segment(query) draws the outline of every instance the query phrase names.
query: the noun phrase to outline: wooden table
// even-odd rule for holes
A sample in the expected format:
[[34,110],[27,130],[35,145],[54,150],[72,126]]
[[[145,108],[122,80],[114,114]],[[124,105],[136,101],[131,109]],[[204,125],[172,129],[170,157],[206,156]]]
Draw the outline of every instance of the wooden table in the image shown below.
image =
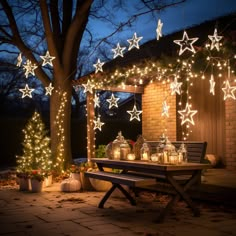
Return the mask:
[[[120,180],[121,174],[123,179],[127,175],[135,173],[141,176],[144,175],[149,177],[154,178],[158,181],[159,177],[162,177],[172,186],[176,193],[161,212],[156,222],[162,222],[167,214],[168,214],[178,200],[181,198],[185,201],[192,210],[195,216],[200,216],[200,212],[199,210],[192,201],[187,191],[191,186],[198,183],[202,170],[207,169],[212,167],[208,164],[192,163],[188,163],[176,165],[162,164],[146,161],[148,162],[136,160],[135,161],[117,160],[113,160],[105,158],[93,158],[91,161],[96,163],[99,169],[101,174],[104,174],[100,171],[104,171],[104,167],[107,167],[121,170],[121,172],[116,175]],[[135,205],[135,201],[130,194],[121,187],[122,182],[115,180],[113,177],[105,178],[99,176],[98,178],[112,182],[113,186],[108,191],[100,202],[99,207],[102,208],[104,204],[114,190],[115,188],[119,188],[128,199],[130,200],[131,204]],[[189,176],[188,180],[183,184],[177,181],[175,177],[178,176],[182,176],[184,175]]]

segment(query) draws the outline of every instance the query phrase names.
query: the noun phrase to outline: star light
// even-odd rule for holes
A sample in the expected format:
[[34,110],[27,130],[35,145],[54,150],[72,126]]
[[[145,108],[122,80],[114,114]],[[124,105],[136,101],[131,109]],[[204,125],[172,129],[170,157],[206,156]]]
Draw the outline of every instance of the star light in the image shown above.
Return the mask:
[[128,110],[127,113],[129,113],[131,115],[130,120],[131,121],[134,119],[138,120],[139,121],[140,121],[140,117],[139,117],[142,112],[141,110],[137,110],[136,104],[134,104],[134,106],[132,110]]
[[99,72],[99,71],[103,72],[103,68],[102,67],[105,63],[100,61],[100,60],[99,58],[96,64],[93,64],[93,65],[96,69],[95,73]]
[[115,53],[114,54],[113,58],[115,58],[119,56],[123,57],[123,51],[127,48],[125,47],[120,47],[120,44],[118,43],[116,48],[111,50]]
[[135,48],[139,49],[139,41],[144,37],[137,37],[136,31],[131,39],[126,40],[130,43],[128,44],[130,44],[128,50],[130,50],[134,47],[137,47]]
[[224,100],[228,99],[226,98],[231,98],[235,100],[236,98],[234,92],[236,89],[236,87],[234,86],[230,86],[230,84],[228,80],[225,82],[225,86],[226,87],[222,88],[222,90],[224,93]]
[[120,98],[116,98],[112,92],[111,98],[110,96],[110,99],[106,99],[106,100],[109,104],[109,109],[111,109],[114,105],[114,107],[118,107],[118,104],[117,103]]
[[46,90],[45,95],[51,95],[54,88],[52,85],[52,83],[50,83],[49,86],[45,87]]
[[46,56],[39,56],[43,59],[43,63],[42,66],[44,66],[48,64],[51,66],[52,66],[52,60],[53,60],[56,58],[52,56],[51,57],[48,50],[45,55]]
[[170,106],[168,106],[166,100],[162,103],[162,116],[164,116],[169,117],[169,110]]
[[101,122],[100,117],[97,117],[97,120],[92,121],[94,122],[94,130],[99,129],[101,132],[101,127],[106,123]]
[[195,53],[195,48],[194,50],[193,43],[194,43],[199,39],[197,38],[189,38],[186,31],[184,31],[183,36],[184,37],[180,40],[174,40],[174,43],[178,44],[180,47],[179,55],[182,55],[186,50],[190,50],[188,51]]
[[184,110],[178,111],[178,113],[182,116],[180,117],[182,120],[181,125],[183,125],[183,124],[188,122],[192,124],[193,125],[195,125],[193,118],[193,117],[197,112],[197,110],[192,110],[191,111],[190,106],[187,102],[186,105],[186,106]]
[[208,35],[208,37],[211,41],[211,45],[210,50],[213,50],[214,48],[218,49],[216,50],[219,51],[219,47],[220,47],[219,41],[224,37],[222,36],[218,36],[217,31],[217,30],[215,27],[214,34],[212,35]]
[[28,60],[27,59],[26,63],[27,64],[22,66],[25,68],[25,71],[26,69],[25,74],[26,78],[28,78],[29,74],[32,74],[34,76],[35,75],[34,70],[38,67],[34,64],[30,62],[32,61]]
[[100,107],[100,103],[99,98],[95,92],[95,96],[93,100],[94,102],[94,107],[97,108],[95,107]]
[[17,58],[17,62],[16,66],[19,67],[21,66],[22,62],[22,55],[20,52]]
[[162,30],[163,24],[159,18],[156,31],[157,38],[156,36],[157,40],[161,39],[159,38],[162,37]]
[[28,85],[29,84],[26,84],[24,89],[19,89],[20,92],[22,92],[22,98],[27,97],[33,98],[32,97],[32,92],[36,89],[30,89]]
[[175,77],[173,82],[170,84],[171,94],[171,95],[175,95],[173,94],[178,93],[180,96],[181,90],[180,92],[180,88],[182,84],[182,82],[178,82],[177,79],[177,77]]
[[92,94],[93,92],[93,88],[95,87],[90,81],[89,79],[87,82],[87,84],[82,84],[82,85],[84,88],[84,93],[89,92]]
[[215,95],[215,84],[216,84],[214,79],[214,75],[212,73],[211,75],[211,79],[209,80],[210,84],[210,93],[214,95]]

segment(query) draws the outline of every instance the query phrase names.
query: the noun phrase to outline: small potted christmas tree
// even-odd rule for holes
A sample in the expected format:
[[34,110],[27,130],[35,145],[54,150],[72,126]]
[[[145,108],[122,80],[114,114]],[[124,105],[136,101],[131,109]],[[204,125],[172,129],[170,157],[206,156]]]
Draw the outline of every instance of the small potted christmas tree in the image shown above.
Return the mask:
[[47,131],[43,122],[38,112],[34,112],[33,116],[26,125],[25,129],[23,131],[24,136],[24,140],[22,144],[23,146],[23,155],[17,158],[17,172],[19,177],[25,174],[30,177],[32,190],[37,192],[41,189],[34,189],[34,184],[36,183],[41,186],[43,183],[44,179],[50,175],[52,168],[52,161],[50,145],[50,139],[47,135]]

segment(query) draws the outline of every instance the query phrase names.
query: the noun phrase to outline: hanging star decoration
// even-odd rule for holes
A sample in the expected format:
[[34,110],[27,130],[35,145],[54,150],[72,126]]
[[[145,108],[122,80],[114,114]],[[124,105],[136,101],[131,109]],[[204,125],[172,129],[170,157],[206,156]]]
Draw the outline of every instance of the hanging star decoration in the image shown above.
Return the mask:
[[20,92],[22,92],[22,98],[27,97],[33,98],[32,97],[32,92],[36,89],[30,89],[28,85],[29,84],[26,84],[24,89],[19,89]]
[[106,99],[106,100],[109,104],[109,109],[111,109],[114,105],[114,107],[118,107],[117,101],[118,102],[120,98],[116,97],[118,98],[115,97],[113,93],[112,94],[110,98],[111,99]]
[[192,123],[190,124],[195,125],[193,118],[193,117],[197,112],[197,110],[192,110],[191,111],[190,106],[187,102],[186,105],[186,106],[184,110],[178,111],[178,112],[181,116],[180,118],[182,119],[181,124],[182,126],[185,123]]
[[92,121],[94,122],[94,130],[99,129],[101,132],[101,127],[106,123],[101,122],[100,118],[98,115],[97,120]]
[[82,85],[84,88],[84,93],[89,92],[92,94],[93,92],[93,88],[95,87],[94,84],[93,85],[89,79],[87,82],[87,84],[82,84]]
[[182,82],[178,82],[177,79],[176,75],[174,79],[174,80],[171,84],[170,82],[171,95],[174,95],[176,93],[180,95],[181,92],[180,89],[182,85]]
[[48,64],[51,66],[52,66],[52,60],[53,60],[56,58],[52,56],[51,57],[48,50],[45,55],[46,56],[40,56],[43,60],[42,66],[44,66]]
[[45,91],[45,95],[51,95],[54,88],[52,85],[52,83],[50,83],[49,86],[45,87],[46,93]]
[[128,41],[130,45],[129,46],[128,51],[135,47],[138,49],[139,49],[139,41],[144,37],[137,37],[136,31],[131,39],[126,40]]
[[97,108],[95,107],[100,107],[100,103],[99,98],[95,92],[95,96],[93,100],[94,102],[94,107]]
[[184,31],[183,36],[184,37],[180,40],[174,40],[174,43],[178,44],[180,47],[179,55],[181,55],[187,50],[193,53],[195,53],[196,52],[193,46],[193,42],[194,43],[199,39],[197,38],[189,38],[186,31]]
[[125,47],[120,47],[120,44],[118,43],[116,48],[111,50],[115,53],[114,54],[113,58],[115,58],[119,56],[123,57],[123,51],[127,48]]
[[220,42],[219,44],[220,40],[224,37],[222,36],[218,36],[217,31],[217,30],[215,27],[214,34],[212,35],[208,35],[208,37],[211,41],[210,51],[211,49],[212,51],[215,47],[217,50],[218,52],[220,48]]
[[102,67],[104,64],[104,62],[101,62],[99,58],[97,62],[97,63],[92,65],[96,68],[95,73],[99,72],[99,71],[103,72],[103,68]]
[[163,24],[159,18],[156,31],[156,36],[157,40],[161,39],[159,38],[162,37],[162,30]]
[[170,106],[168,106],[166,100],[162,103],[162,114],[160,115],[164,116],[169,117],[169,110]]
[[236,98],[234,92],[236,90],[236,86],[230,86],[229,80],[228,79],[225,83],[225,87],[222,88],[222,90],[224,93],[224,100],[228,99],[226,98],[231,98],[235,100]]
[[134,106],[132,110],[128,110],[127,113],[129,113],[131,117],[130,116],[130,121],[132,121],[134,119],[138,120],[139,121],[140,121],[140,117],[139,117],[142,112],[141,110],[137,110],[136,104],[134,104]]
[[214,95],[215,95],[215,84],[216,84],[214,79],[214,75],[212,73],[211,75],[211,79],[209,80],[210,84],[210,93]]
[[16,66],[19,67],[21,66],[22,62],[22,55],[20,52],[17,58],[17,62]]
[[27,59],[26,63],[27,64],[22,66],[25,68],[25,71],[26,69],[25,74],[26,78],[28,78],[29,74],[32,74],[34,76],[35,75],[34,70],[38,67],[34,64],[30,62],[32,61],[28,60]]

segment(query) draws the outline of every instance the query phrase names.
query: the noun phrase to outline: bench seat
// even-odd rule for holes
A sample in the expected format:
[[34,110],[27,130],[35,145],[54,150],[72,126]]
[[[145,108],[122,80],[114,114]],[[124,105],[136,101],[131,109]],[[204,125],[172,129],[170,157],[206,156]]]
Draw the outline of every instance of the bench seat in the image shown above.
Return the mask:
[[125,174],[121,173],[117,173],[101,171],[96,171],[94,172],[85,172],[85,175],[86,177],[98,179],[108,181],[112,183],[117,184],[126,185],[132,187],[141,187],[149,185],[152,185],[156,183],[156,179],[152,177],[146,176],[141,176],[137,174],[131,174],[127,173]]

